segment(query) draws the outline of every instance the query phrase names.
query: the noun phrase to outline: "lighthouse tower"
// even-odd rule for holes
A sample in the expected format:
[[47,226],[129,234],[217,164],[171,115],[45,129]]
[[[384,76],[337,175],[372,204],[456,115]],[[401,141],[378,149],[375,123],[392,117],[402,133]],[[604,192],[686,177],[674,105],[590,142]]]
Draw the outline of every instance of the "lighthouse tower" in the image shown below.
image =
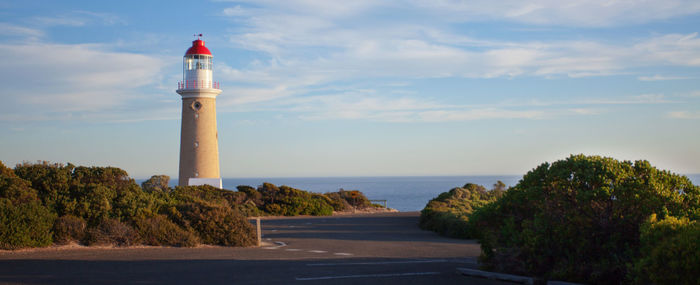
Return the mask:
[[183,61],[183,80],[179,82],[177,92],[182,98],[182,115],[179,172],[179,185],[182,186],[207,184],[222,189],[222,184],[219,166],[218,137],[216,117],[216,96],[222,92],[219,88],[219,84],[213,81],[212,74],[212,62],[213,56],[201,38],[201,33],[198,39],[193,41],[191,47],[186,51]]

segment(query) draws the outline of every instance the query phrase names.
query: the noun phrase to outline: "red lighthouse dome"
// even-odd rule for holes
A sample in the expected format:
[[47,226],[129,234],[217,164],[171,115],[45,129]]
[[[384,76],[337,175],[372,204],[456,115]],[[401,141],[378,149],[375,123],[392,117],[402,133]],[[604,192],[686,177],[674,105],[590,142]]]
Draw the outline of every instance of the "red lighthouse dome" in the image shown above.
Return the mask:
[[185,55],[201,54],[206,55],[212,56],[211,52],[209,50],[205,45],[204,41],[200,39],[196,40],[192,42],[192,47],[191,47],[187,50]]

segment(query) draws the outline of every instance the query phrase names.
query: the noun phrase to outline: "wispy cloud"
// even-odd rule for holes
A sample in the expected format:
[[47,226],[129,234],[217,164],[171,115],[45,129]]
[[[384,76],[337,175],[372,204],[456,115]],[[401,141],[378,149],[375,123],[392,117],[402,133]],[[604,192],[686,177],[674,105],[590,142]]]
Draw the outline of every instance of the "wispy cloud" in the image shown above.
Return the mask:
[[700,112],[696,111],[673,111],[668,113],[669,118],[680,119],[694,119],[692,120],[700,119]]
[[120,24],[124,24],[127,22],[117,15],[109,13],[104,13],[81,10],[76,10],[68,13],[50,16],[46,16],[34,17],[31,22],[35,25],[46,27],[51,26],[64,26],[81,27],[90,24],[111,25]]
[[0,35],[9,36],[17,36],[23,39],[34,39],[39,38],[44,36],[44,32],[38,29],[30,28],[28,27],[5,23],[0,23]]
[[599,27],[646,23],[681,16],[694,14],[700,12],[700,4],[691,0],[645,1],[576,0],[564,1],[538,0],[528,1],[508,0],[495,2],[486,0],[463,1],[459,0],[443,0],[427,1],[415,0],[410,2],[441,17],[462,22],[492,20],[502,20],[537,25],[557,25],[591,27]]
[[161,68],[167,64],[157,56],[111,51],[109,45],[87,44],[59,44],[42,42],[35,39],[23,43],[9,44],[0,44],[0,58],[5,66],[0,72],[3,83],[0,87],[0,97],[5,103],[0,106],[3,115],[0,120],[44,120],[83,119],[88,115],[93,119],[111,112],[118,114],[123,111],[118,108],[133,103],[142,101],[144,87],[154,86],[161,77]]
[[678,80],[691,79],[691,77],[681,76],[666,76],[655,74],[657,75],[649,76],[642,76],[638,77],[638,80],[643,81],[661,81],[674,80]]
[[[452,11],[456,14],[464,14],[463,10],[486,17],[527,19],[524,15],[551,15],[565,12],[573,14],[590,14],[590,21],[600,23],[599,17],[628,19],[629,13],[642,13],[630,18],[645,21],[699,12],[700,5],[679,1],[661,4],[640,3],[611,3],[607,1],[577,1],[564,3],[545,1],[523,4],[519,1],[507,1],[506,5],[476,2],[446,1],[429,2],[413,1],[393,1],[385,2],[361,1],[348,7],[329,9],[330,1],[287,1],[283,3],[264,1],[256,2],[253,9],[241,4],[223,10],[222,14],[234,18],[243,25],[234,28],[229,40],[239,47],[269,55],[270,60],[266,62],[255,62],[250,66],[235,70],[239,76],[249,76],[244,81],[257,81],[263,79],[292,77],[309,81],[315,84],[337,80],[390,77],[428,78],[439,77],[495,78],[500,77],[535,76],[547,78],[558,77],[583,77],[625,74],[636,68],[663,65],[700,66],[700,40],[696,34],[670,34],[619,42],[605,42],[593,40],[509,41],[467,36],[450,27],[453,20],[449,17],[435,17],[435,13]],[[397,16],[385,21],[383,17],[366,17],[389,8],[411,12],[412,18]],[[581,13],[580,9],[596,9],[605,7],[606,13]],[[641,7],[656,9],[659,13],[645,15]],[[415,18],[427,17],[432,20],[416,24]],[[496,11],[511,11],[499,16],[495,15]],[[572,17],[560,17],[562,21]]]
[[[350,3],[334,1],[291,0],[287,1],[251,0],[232,0],[228,2],[249,3],[269,9],[298,13],[312,11],[324,17],[354,17],[381,9],[397,10],[432,19],[439,19],[455,22],[478,22],[491,20],[515,22],[536,25],[557,25],[591,27],[617,26],[621,25],[638,24],[700,13],[700,3],[692,0],[638,1],[578,0],[561,1],[539,0],[526,1],[506,0],[495,2],[487,0],[433,0],[429,1],[419,0],[369,1],[363,0]],[[239,5],[228,9],[228,13],[238,15],[246,15],[240,11],[247,10]]]

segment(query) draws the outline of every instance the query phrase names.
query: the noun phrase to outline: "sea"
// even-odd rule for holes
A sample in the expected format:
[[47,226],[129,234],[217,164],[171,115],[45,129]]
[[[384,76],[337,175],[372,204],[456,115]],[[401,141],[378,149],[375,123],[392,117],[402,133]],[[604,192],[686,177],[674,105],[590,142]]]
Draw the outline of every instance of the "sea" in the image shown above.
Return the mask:
[[[222,181],[224,189],[235,190],[237,185],[245,185],[256,187],[266,182],[278,185],[284,185],[303,190],[319,193],[335,192],[340,189],[349,190],[358,190],[362,192],[371,200],[387,200],[388,207],[404,212],[422,210],[429,201],[442,193],[456,187],[460,187],[467,183],[472,183],[482,185],[489,189],[499,180],[509,186],[516,185],[523,175],[497,175],[495,176],[410,176],[388,177],[318,177],[296,178],[224,178]],[[687,175],[695,185],[700,185],[700,174]],[[170,181],[171,186],[177,185],[177,178]],[[144,181],[139,179],[138,183]]]

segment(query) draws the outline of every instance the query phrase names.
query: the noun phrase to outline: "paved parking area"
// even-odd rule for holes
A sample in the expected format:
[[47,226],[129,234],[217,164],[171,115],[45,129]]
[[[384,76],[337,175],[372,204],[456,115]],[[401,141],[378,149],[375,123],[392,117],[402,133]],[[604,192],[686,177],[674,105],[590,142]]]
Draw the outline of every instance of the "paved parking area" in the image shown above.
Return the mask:
[[262,221],[265,245],[259,248],[202,247],[196,248],[168,248],[152,247],[105,249],[87,248],[54,250],[46,249],[6,253],[0,253],[0,284],[235,284],[462,284],[509,284],[484,279],[464,277],[456,273],[457,267],[476,268],[476,258],[479,253],[479,245],[472,241],[445,238],[417,227],[418,213],[388,213],[367,215],[322,217],[300,217],[266,219]]

